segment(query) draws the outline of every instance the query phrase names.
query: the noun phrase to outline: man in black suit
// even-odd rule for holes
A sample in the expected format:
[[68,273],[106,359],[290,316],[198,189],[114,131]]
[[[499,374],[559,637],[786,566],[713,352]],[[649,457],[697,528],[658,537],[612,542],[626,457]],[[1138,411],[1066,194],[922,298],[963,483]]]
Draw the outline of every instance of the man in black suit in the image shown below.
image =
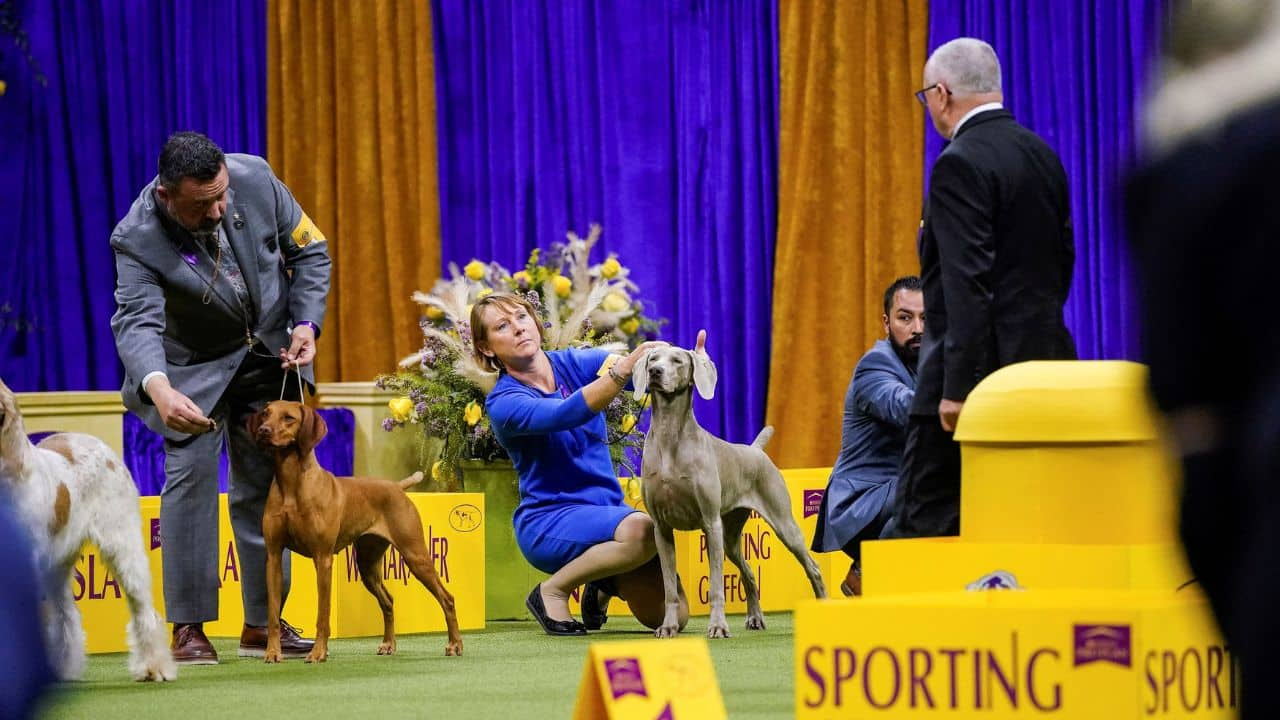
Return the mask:
[[1001,75],[998,57],[987,42],[961,37],[937,48],[924,66],[924,88],[915,94],[926,107],[937,131],[950,141],[934,165],[918,246],[926,313],[916,392],[908,422],[903,472],[896,499],[895,537],[945,536],[959,533],[960,453],[952,435],[966,397],[982,378],[1004,365],[1035,359],[1075,359],[1074,343],[1063,321],[1063,308],[1071,283],[1074,258],[1067,180],[1059,157],[1043,140],[1016,122],[1002,104]]

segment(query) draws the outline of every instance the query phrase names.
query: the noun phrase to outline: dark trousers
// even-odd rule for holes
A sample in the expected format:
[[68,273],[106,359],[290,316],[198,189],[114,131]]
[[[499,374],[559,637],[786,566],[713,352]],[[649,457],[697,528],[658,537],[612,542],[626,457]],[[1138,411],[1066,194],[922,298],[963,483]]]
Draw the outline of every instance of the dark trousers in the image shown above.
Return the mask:
[[912,415],[908,420],[902,470],[895,498],[893,523],[885,537],[904,538],[950,536],[959,534],[960,486],[960,450],[951,433],[943,430],[937,415],[920,416]]

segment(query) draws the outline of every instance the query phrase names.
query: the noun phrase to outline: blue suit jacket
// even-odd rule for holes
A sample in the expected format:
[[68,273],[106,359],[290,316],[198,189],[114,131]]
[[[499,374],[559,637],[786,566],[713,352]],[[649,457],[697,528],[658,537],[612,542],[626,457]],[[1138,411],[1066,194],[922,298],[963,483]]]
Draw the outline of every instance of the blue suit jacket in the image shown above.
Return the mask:
[[859,361],[845,396],[841,450],[833,468],[823,500],[812,548],[820,552],[838,550],[876,518],[892,499],[900,469],[905,443],[905,426],[915,391],[915,379],[886,340],[878,340]]

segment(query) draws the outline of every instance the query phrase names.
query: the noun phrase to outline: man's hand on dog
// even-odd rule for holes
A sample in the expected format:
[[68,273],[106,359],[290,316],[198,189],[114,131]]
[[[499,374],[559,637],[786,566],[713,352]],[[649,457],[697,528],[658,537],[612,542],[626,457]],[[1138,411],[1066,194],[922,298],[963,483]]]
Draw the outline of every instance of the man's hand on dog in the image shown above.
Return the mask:
[[186,396],[172,387],[165,376],[157,376],[150,381],[145,389],[155,405],[166,426],[176,431],[193,435],[201,434],[216,429],[216,423],[204,415],[198,406]]

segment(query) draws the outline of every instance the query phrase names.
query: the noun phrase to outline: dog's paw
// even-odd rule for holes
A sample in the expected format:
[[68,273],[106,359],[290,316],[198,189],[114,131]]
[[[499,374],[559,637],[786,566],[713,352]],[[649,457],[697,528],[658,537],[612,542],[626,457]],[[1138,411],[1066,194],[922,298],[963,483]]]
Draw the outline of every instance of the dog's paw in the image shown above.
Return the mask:
[[451,642],[446,645],[445,652],[445,656],[461,656],[463,653],[463,646],[460,640],[456,642]]
[[673,638],[677,636],[680,629],[678,625],[674,624],[663,624],[657,628],[654,632],[655,637],[660,638]]
[[264,663],[273,664],[279,664],[282,660],[282,654],[278,651],[272,651],[268,649],[263,656]]
[[707,637],[710,639],[714,639],[727,638],[732,637],[726,624],[718,623],[716,624],[709,624],[707,632]]
[[388,642],[384,641],[378,646],[377,653],[378,656],[387,655],[392,655],[396,653],[396,643],[393,641]]
[[764,617],[760,615],[748,616],[745,623],[746,630],[764,630],[766,627]]
[[310,663],[322,663],[327,660],[328,654],[326,649],[321,648],[317,645],[309,652],[305,659],[305,662]]

